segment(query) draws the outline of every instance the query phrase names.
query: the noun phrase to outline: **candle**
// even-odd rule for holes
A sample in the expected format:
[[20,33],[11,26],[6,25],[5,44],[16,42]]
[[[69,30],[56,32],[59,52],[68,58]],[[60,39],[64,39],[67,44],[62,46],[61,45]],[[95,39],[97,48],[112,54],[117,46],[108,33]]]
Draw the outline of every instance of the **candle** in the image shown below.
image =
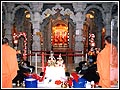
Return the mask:
[[87,60],[87,52],[86,54],[86,62]]
[[44,72],[44,52],[42,52],[42,72]]
[[31,49],[30,52],[30,66],[31,64],[31,59],[32,61],[31,56]]
[[35,53],[35,69],[37,75],[37,53]]
[[[84,61],[84,56],[83,54],[82,56],[82,61]],[[82,55],[83,53],[83,52],[82,50]]]

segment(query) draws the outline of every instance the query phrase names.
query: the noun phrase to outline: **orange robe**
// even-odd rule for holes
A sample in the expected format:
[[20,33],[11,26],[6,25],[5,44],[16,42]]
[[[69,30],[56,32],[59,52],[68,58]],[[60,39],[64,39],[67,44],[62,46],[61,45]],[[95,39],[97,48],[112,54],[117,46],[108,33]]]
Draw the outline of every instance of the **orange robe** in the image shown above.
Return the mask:
[[113,45],[109,44],[107,45],[106,45],[104,49],[98,54],[97,59],[97,69],[100,76],[99,85],[103,87],[101,88],[110,88],[111,84],[110,77],[111,77],[110,73],[111,71],[110,70],[111,64],[114,64],[116,67],[118,63],[117,64],[118,59],[117,58],[117,54],[116,47]]
[[15,50],[11,47],[8,45],[2,45],[2,88],[12,88],[12,81],[15,77],[17,74],[17,70],[19,70],[18,65],[16,54],[16,50]]
[[118,57],[117,48],[114,46],[112,46],[112,50],[111,54],[112,52],[110,63],[110,77],[111,85],[117,84],[113,82],[117,82],[118,80]]

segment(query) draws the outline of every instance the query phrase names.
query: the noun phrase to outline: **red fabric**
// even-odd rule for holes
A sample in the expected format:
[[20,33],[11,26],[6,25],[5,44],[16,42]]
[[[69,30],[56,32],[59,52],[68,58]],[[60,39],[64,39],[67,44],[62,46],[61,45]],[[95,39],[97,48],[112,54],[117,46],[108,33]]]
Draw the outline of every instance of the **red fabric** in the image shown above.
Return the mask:
[[72,80],[71,76],[67,82],[70,87],[72,86],[72,82],[73,78]]
[[42,77],[41,78],[40,80],[39,78],[39,82],[42,82],[44,80],[46,68],[47,64],[46,64],[44,69],[44,73]]
[[70,74],[72,75],[74,80],[77,82],[78,82],[79,75],[78,77],[77,73],[73,72],[73,73]]
[[24,76],[25,74],[28,78],[29,77],[29,73],[24,73]]
[[45,74],[44,76],[44,73],[42,77],[36,74],[34,74],[24,73],[24,75],[28,76],[26,77],[30,77],[30,76],[35,79],[38,80],[40,81],[38,82],[42,82],[44,78]]

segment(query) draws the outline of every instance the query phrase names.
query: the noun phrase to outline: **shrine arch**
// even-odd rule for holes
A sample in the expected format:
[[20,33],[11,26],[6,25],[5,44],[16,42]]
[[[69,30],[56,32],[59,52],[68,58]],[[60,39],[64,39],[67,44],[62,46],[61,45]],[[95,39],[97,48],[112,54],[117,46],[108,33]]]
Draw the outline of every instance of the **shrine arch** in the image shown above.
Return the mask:
[[[54,53],[58,54],[62,53],[60,54],[65,54],[69,52],[70,51],[74,51],[75,43],[74,44],[75,40],[75,26],[72,20],[69,15],[63,15],[59,13],[61,12],[58,12],[53,15],[51,15],[43,20],[41,31],[43,34],[43,47],[42,49],[46,51],[51,51],[51,49]],[[63,59],[66,60],[66,63],[72,63],[74,59],[73,58],[75,57],[64,56]],[[49,55],[49,52],[48,53]]]

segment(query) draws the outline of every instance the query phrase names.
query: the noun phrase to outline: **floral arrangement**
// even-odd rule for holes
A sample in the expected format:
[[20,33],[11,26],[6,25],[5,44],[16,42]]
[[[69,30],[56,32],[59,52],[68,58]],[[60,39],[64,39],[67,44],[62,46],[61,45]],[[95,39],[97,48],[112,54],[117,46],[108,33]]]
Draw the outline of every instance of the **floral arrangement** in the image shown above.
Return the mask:
[[53,57],[54,54],[51,50],[50,56],[48,60],[48,66],[55,66],[56,62],[56,60],[54,56]]
[[56,66],[59,67],[64,67],[64,63],[63,65],[64,60],[62,58],[60,53],[59,56],[57,59]]

